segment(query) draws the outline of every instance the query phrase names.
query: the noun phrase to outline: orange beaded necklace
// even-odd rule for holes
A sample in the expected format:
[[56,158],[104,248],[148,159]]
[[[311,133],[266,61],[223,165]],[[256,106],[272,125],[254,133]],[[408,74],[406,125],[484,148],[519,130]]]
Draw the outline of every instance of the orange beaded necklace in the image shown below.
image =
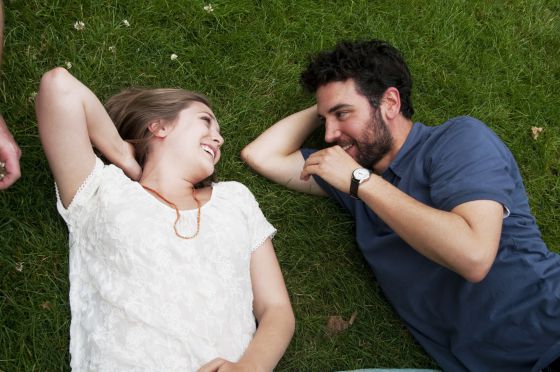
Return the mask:
[[180,234],[177,229],[177,224],[180,218],[179,208],[173,203],[164,197],[157,191],[147,186],[140,184],[143,188],[152,192],[174,208],[176,213],[176,218],[173,227],[175,233],[179,238],[187,240],[195,238],[198,234],[200,229],[201,215],[201,206],[199,201],[196,196],[196,190],[197,189],[193,188],[193,197],[197,205],[197,225],[196,232],[191,236],[185,236]]

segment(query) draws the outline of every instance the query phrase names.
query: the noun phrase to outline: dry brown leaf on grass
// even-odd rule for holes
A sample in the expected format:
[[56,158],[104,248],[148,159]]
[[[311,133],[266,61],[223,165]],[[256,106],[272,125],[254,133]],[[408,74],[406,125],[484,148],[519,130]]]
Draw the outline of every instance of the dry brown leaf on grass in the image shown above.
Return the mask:
[[327,335],[331,336],[335,335],[345,330],[352,325],[355,320],[357,316],[357,312],[355,310],[348,321],[344,320],[341,316],[330,316],[327,321],[326,329]]
[[41,308],[45,309],[46,310],[51,310],[53,306],[52,305],[50,301],[46,301],[41,304]]

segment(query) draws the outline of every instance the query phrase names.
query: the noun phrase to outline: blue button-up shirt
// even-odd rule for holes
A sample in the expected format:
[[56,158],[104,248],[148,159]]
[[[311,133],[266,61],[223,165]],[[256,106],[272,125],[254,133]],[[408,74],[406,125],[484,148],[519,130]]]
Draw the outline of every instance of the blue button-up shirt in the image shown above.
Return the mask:
[[[463,203],[476,200],[493,200],[503,205],[505,213],[499,249],[494,264],[485,279],[478,283],[470,283],[460,276],[423,256],[406,243],[365,204],[334,188],[319,177],[314,177],[320,186],[352,215],[356,223],[356,239],[359,247],[374,273],[384,293],[416,339],[445,371],[538,371],[560,355],[560,256],[549,251],[543,241],[530,208],[519,170],[511,153],[502,141],[484,124],[470,117],[457,117],[439,126],[431,127],[416,122],[396,158],[381,176],[404,193],[431,207],[448,211]],[[302,149],[305,159],[316,150]]]

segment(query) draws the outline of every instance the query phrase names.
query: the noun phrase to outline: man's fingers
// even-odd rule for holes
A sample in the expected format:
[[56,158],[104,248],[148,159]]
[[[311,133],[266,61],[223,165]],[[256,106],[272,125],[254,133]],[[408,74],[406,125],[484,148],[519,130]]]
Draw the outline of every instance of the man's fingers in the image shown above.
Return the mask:
[[304,166],[300,175],[300,179],[305,181],[308,180],[311,175],[318,174],[319,167],[319,163],[313,161],[316,159],[312,159],[308,158],[304,165]]
[[0,190],[6,189],[18,180],[21,176],[21,172],[19,162],[19,157],[17,153],[15,153],[2,160],[0,166]]
[[7,173],[17,175],[18,179],[20,175],[20,166],[19,161],[20,155],[16,152],[13,156],[9,156],[5,161],[5,165]]
[[18,174],[16,175],[12,174],[8,174],[1,180],[0,181],[0,190],[2,190],[6,189],[16,182],[20,177],[20,175]]

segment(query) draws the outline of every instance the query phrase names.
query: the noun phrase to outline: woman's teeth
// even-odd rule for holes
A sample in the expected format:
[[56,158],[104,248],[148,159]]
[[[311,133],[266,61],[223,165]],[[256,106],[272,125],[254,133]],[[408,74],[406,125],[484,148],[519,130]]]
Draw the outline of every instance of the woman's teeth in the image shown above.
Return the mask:
[[205,152],[209,153],[212,157],[213,158],[215,158],[215,154],[213,150],[208,146],[204,145],[201,146],[201,147]]

